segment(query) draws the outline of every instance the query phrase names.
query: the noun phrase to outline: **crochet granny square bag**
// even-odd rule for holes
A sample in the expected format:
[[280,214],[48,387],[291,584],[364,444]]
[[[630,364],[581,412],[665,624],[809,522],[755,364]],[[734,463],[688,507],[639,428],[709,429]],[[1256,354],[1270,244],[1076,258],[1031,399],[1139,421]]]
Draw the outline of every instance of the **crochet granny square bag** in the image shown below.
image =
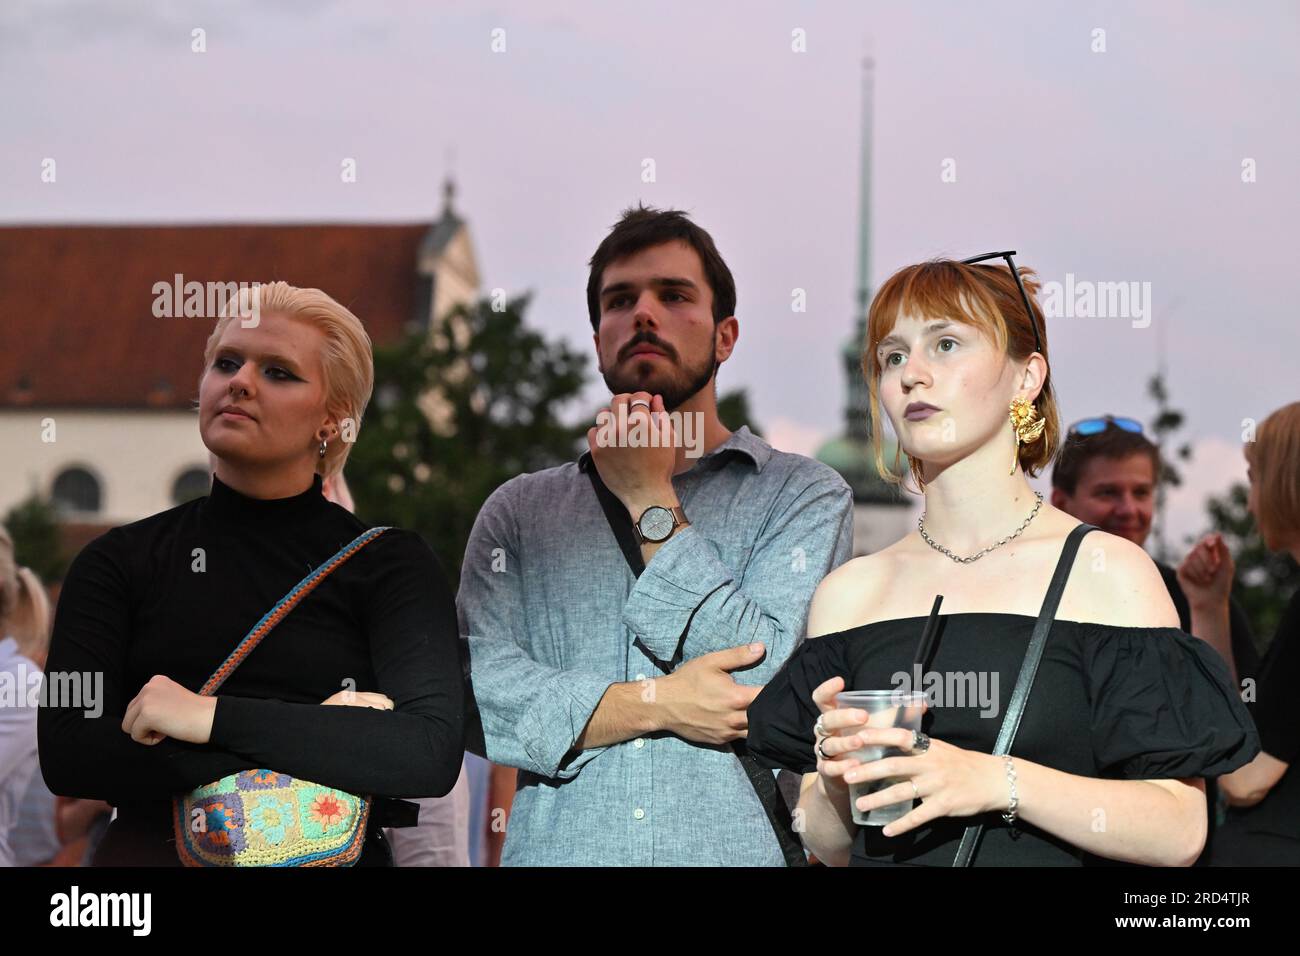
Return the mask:
[[[351,866],[359,859],[373,800],[268,769],[253,769],[226,776],[173,799],[173,820],[178,856],[186,866],[246,867],[257,866]],[[363,533],[300,582],[263,617],[199,690],[201,696],[212,696],[259,642],[308,594],[343,563],[390,528],[378,526]]]

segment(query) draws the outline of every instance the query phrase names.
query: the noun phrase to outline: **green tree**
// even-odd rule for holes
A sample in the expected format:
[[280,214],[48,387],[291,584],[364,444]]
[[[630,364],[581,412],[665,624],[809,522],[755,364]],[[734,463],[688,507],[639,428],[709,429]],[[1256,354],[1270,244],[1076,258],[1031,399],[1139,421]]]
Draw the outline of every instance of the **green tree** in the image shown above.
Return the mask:
[[3,523],[13,539],[17,563],[30,567],[44,583],[61,580],[67,568],[68,561],[62,556],[55,510],[50,503],[34,494],[14,507],[4,516]]
[[[375,524],[390,524],[419,531],[437,552],[454,586],[472,525],[487,496],[509,478],[574,459],[590,424],[570,425],[560,419],[561,408],[578,397],[586,381],[587,357],[528,328],[523,320],[530,296],[524,295],[497,310],[489,298],[451,312],[433,335],[421,329],[395,345],[375,348],[375,393],[345,470],[360,515]],[[420,409],[432,396],[442,411],[432,418]]]
[[753,420],[749,407],[746,389],[737,389],[720,395],[717,404],[719,418],[726,427],[734,431],[746,425],[754,435],[761,437],[762,432]]
[[1274,553],[1267,550],[1253,518],[1247,510],[1248,487],[1242,483],[1234,483],[1225,495],[1209,497],[1207,506],[1213,530],[1222,534],[1235,563],[1233,594],[1250,618],[1257,645],[1263,650],[1275,635],[1283,611],[1300,583],[1300,567],[1286,552]]

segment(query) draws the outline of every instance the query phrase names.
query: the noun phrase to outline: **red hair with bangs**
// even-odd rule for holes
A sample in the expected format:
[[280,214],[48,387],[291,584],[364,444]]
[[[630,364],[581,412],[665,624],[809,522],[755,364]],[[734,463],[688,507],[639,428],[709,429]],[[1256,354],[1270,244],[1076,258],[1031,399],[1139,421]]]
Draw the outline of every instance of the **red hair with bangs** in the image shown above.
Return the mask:
[[[873,457],[879,474],[888,484],[904,485],[898,452],[891,469],[884,462],[881,438],[883,422],[879,399],[880,366],[876,354],[882,340],[891,333],[900,316],[944,318],[975,327],[1011,360],[1024,360],[1036,351],[1034,331],[1013,276],[1008,266],[988,263],[968,264],[949,259],[939,259],[904,267],[891,276],[874,297],[868,317],[866,342],[860,365],[868,385]],[[1051,381],[1046,328],[1043,315],[1035,297],[1039,287],[1031,268],[1018,268],[1033,310],[1043,345],[1041,353],[1049,363],[1049,372],[1033,405],[1047,423],[1039,440],[1019,446],[1019,461],[1027,476],[1037,475],[1054,457],[1060,441],[1059,415]]]

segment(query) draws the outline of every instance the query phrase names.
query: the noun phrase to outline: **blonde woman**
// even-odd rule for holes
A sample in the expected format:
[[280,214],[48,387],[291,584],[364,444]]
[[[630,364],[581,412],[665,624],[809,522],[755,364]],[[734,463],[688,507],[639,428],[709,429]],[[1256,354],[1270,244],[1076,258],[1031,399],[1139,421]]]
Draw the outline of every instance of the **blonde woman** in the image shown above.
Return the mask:
[[13,844],[14,831],[24,797],[38,769],[36,727],[38,713],[33,695],[39,692],[40,673],[46,657],[50,612],[49,601],[42,583],[31,569],[17,564],[13,540],[5,527],[0,524],[0,679],[12,689],[10,699],[0,702],[0,867],[15,866],[18,861]]
[[[800,801],[805,846],[830,865],[953,865],[965,826],[985,824],[973,865],[1081,865],[1090,855],[1141,864],[1189,865],[1201,851],[1207,827],[1203,779],[1245,765],[1259,750],[1257,735],[1219,657],[1203,642],[1183,632],[1155,564],[1136,544],[1096,529],[1086,532],[1073,562],[1010,756],[994,756],[994,745],[1053,570],[1078,520],[1044,502],[1026,480],[1050,461],[1060,434],[1042,314],[1032,297],[1037,285],[1002,252],[1009,265],[941,259],[903,268],[885,283],[871,306],[864,356],[877,468],[895,484],[909,471],[925,498],[918,530],[877,553],[847,562],[824,579],[812,600],[807,638],[749,708],[748,748],[769,764],[805,773]],[[839,690],[906,689],[922,630],[937,593],[943,596],[937,643],[919,689],[933,692],[921,731],[866,727],[864,711],[834,706]],[[885,826],[859,826],[851,820],[850,785],[885,780],[891,783],[857,801],[862,811],[903,803],[907,813]],[[882,406],[910,463],[881,460]],[[863,763],[853,753],[867,746],[897,747],[900,755]],[[951,693],[956,687],[985,687],[988,695]]]
[[[171,797],[240,770],[264,767],[358,794],[390,797],[443,795],[455,784],[463,756],[463,685],[454,601],[436,557],[418,535],[394,529],[363,548],[296,607],[243,662],[213,698],[194,693],[260,618],[302,578],[368,527],[322,494],[322,481],[340,472],[372,391],[373,373],[370,340],[357,317],[322,292],[275,282],[250,291],[217,323],[207,343],[199,386],[198,427],[216,462],[209,496],[111,531],[90,544],[75,558],[60,595],[49,660],[52,673],[103,675],[102,717],[69,700],[52,701],[40,711],[40,757],[45,777],[54,793],[108,799],[118,812],[95,857],[96,864],[180,865],[172,836]],[[370,821],[360,865],[390,865],[381,799]],[[363,706],[319,706],[322,701]]]
[[[1251,709],[1261,737],[1262,750],[1252,761],[1217,781],[1229,804],[1228,818],[1215,837],[1211,852],[1211,865],[1300,866],[1300,776],[1292,770],[1300,751],[1300,707],[1296,692],[1300,681],[1300,592],[1293,593],[1259,670]],[[1248,504],[1266,548],[1300,561],[1300,402],[1294,402],[1272,413],[1258,426],[1253,440],[1244,444],[1250,486]],[[1213,534],[1200,541],[1179,568],[1179,579],[1188,597],[1194,628],[1210,640],[1228,635],[1228,602],[1236,567],[1221,535]]]

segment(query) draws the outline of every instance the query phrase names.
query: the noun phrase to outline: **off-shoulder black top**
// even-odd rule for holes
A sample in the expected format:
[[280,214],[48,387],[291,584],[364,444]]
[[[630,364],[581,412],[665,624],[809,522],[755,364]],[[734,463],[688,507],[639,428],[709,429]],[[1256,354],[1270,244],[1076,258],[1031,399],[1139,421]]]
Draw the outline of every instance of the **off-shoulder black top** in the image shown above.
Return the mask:
[[[1202,641],[1178,629],[1125,627],[1059,620],[1054,622],[1011,754],[1069,773],[1098,778],[1145,779],[1218,776],[1248,763],[1260,750],[1258,733],[1219,655]],[[879,621],[804,641],[748,708],[748,749],[765,765],[809,774],[816,770],[813,727],[819,713],[810,696],[819,683],[840,675],[850,690],[899,688],[907,674],[908,688],[933,691],[922,726],[927,735],[959,747],[991,754],[1036,618],[1010,613],[961,613],[941,616],[937,647],[918,687],[912,665],[925,617]],[[951,865],[964,827],[982,821],[986,828],[973,865],[1082,865],[1092,859],[1081,850],[1021,820],[1012,831],[995,812],[980,817],[944,818],[892,838],[883,836],[878,827],[858,827],[849,865]]]

